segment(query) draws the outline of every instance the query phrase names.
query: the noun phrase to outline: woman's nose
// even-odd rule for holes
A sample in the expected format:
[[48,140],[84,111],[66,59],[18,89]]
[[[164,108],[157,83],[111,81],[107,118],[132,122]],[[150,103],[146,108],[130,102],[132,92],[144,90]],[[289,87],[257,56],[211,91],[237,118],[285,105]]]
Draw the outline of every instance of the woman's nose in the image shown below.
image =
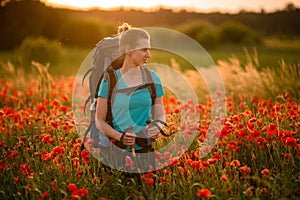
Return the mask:
[[152,57],[151,56],[150,50],[147,50],[146,53],[146,57],[148,58]]

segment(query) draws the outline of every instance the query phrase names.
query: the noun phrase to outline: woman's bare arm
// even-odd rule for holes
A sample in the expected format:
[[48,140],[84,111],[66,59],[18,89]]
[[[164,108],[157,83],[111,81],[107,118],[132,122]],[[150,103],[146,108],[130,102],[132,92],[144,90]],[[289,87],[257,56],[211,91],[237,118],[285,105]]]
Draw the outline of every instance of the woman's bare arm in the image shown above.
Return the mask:
[[[122,135],[123,134],[119,132],[111,127],[106,121],[106,117],[108,108],[107,103],[107,99],[100,97],[98,97],[96,111],[96,127],[104,133],[107,137],[115,139],[119,141]],[[135,143],[135,139],[136,135],[131,133],[126,133],[126,135],[124,137],[124,142],[122,142],[126,145],[132,145]]]
[[[152,119],[155,120],[159,120],[165,122],[166,119],[164,110],[163,97],[158,97],[157,99],[156,97],[154,104],[152,108]],[[159,131],[158,127],[149,125],[151,126],[149,126],[147,127],[147,131],[151,139],[157,139],[159,135]],[[156,124],[162,128],[164,126],[161,124]]]

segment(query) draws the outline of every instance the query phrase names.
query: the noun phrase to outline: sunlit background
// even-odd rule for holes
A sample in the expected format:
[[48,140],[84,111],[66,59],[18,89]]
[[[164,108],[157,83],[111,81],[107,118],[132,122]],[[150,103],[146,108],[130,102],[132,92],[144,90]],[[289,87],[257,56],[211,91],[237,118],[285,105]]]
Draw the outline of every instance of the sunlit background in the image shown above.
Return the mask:
[[83,9],[92,8],[103,8],[108,9],[120,7],[129,8],[141,8],[149,10],[160,8],[160,7],[178,9],[185,9],[190,11],[209,12],[213,11],[228,12],[237,12],[241,10],[252,11],[259,11],[263,10],[269,12],[271,12],[280,9],[289,3],[292,3],[296,6],[300,6],[300,0],[184,0],[186,1],[178,0],[150,0],[146,1],[134,0],[109,0],[111,1],[103,0],[44,0],[45,2],[59,6],[77,8]]

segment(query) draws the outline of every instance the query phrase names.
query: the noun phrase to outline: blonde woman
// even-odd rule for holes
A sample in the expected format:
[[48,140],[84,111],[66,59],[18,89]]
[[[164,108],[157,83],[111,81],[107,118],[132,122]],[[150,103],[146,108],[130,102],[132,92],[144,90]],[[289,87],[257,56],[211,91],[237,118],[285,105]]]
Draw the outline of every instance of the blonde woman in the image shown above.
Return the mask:
[[[151,142],[154,142],[159,136],[161,125],[153,123],[149,125],[149,120],[161,122],[165,122],[165,118],[163,102],[164,91],[159,76],[153,71],[148,69],[145,65],[151,56],[150,49],[150,36],[144,29],[131,27],[125,23],[119,29],[120,34],[119,47],[124,56],[123,66],[115,71],[117,79],[111,104],[112,124],[107,122],[109,86],[109,81],[103,79],[100,84],[98,96],[98,101],[96,111],[96,126],[119,147],[120,152],[114,153],[119,155],[108,155],[119,162],[117,169],[127,164],[125,161],[126,157],[120,155],[125,152],[134,160],[135,154],[152,152]],[[145,68],[150,74],[153,82],[155,94],[154,99],[148,86],[147,79],[144,72]],[[144,135],[140,138],[139,135],[141,131]],[[156,166],[151,166],[154,171]],[[137,167],[137,162],[134,166]]]

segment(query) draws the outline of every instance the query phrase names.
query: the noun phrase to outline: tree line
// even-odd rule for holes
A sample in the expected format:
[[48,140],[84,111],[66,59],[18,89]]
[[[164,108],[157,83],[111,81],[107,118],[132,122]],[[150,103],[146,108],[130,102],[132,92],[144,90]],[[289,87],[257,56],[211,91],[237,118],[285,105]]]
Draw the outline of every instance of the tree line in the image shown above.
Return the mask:
[[[118,25],[123,22],[127,22],[135,26],[158,26],[183,30],[182,27],[191,26],[199,21],[204,21],[217,27],[227,22],[231,22],[246,26],[251,29],[264,36],[274,35],[288,37],[295,37],[300,35],[300,10],[291,4],[282,9],[272,13],[267,13],[262,10],[260,13],[248,12],[242,11],[236,14],[221,13],[217,12],[211,13],[204,13],[188,12],[184,10],[177,12],[164,8],[154,11],[145,12],[141,10],[128,10],[121,8],[117,10],[103,10],[95,9],[86,11],[65,9],[50,7],[39,1],[35,0],[12,0],[10,1],[0,0],[0,31],[1,35],[0,40],[0,50],[8,50],[13,49],[19,46],[25,38],[41,36],[50,40],[55,40],[64,45],[71,45],[83,47],[90,47],[96,44],[102,38],[108,35],[114,34]],[[245,31],[245,27],[241,28]]]

